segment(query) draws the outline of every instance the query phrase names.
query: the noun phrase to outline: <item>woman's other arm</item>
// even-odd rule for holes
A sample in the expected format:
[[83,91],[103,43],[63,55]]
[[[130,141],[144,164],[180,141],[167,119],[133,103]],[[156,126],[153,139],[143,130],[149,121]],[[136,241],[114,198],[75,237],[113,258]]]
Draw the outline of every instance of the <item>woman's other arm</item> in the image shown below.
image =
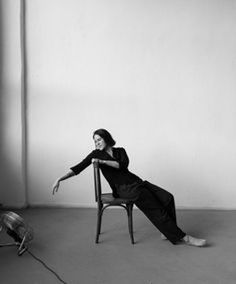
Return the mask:
[[96,159],[92,159],[92,162],[97,162],[102,165],[106,165],[117,169],[124,169],[128,168],[129,163],[129,159],[127,154],[124,148],[118,148],[118,158],[117,156],[115,160],[106,160]]
[[117,161],[107,160],[96,159],[92,159],[92,163],[98,162],[98,163],[102,165],[106,165],[111,167],[119,169],[120,167],[119,163]]

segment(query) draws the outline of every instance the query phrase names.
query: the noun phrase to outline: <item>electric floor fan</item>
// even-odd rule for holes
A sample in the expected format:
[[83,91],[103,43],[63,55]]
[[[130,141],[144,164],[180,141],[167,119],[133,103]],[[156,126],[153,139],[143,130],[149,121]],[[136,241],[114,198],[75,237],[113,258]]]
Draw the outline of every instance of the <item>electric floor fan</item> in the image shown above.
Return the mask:
[[18,256],[20,256],[26,251],[28,247],[28,243],[33,239],[33,229],[24,221],[22,217],[13,212],[4,212],[0,217],[0,232],[2,231],[6,231],[6,233],[14,239],[14,243],[10,243],[0,244],[0,247],[11,246],[17,246],[18,250]]

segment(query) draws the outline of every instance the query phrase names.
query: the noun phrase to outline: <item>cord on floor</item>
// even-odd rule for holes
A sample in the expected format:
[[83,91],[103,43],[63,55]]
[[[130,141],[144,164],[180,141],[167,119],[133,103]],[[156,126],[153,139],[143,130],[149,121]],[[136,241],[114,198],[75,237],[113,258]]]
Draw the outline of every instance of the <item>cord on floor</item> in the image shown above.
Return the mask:
[[64,284],[68,284],[52,269],[42,260],[33,254],[31,251],[27,250],[27,251],[33,258],[39,262],[48,270],[55,275],[60,282]]

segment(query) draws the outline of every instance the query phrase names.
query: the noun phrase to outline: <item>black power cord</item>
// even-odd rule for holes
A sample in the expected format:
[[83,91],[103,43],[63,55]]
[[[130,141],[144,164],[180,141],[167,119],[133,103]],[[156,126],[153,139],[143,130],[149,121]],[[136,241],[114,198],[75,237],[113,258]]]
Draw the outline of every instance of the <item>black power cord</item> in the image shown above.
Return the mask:
[[[25,235],[24,233],[24,237],[19,236],[19,234],[14,231],[10,225],[14,221],[18,221],[22,222],[23,220],[18,215],[13,212],[9,212],[10,217],[6,215],[7,219],[5,221],[7,226],[6,227],[6,233],[11,237],[14,239],[15,243],[5,244],[0,244],[0,247],[9,246],[17,246],[18,248],[18,256],[22,256],[25,252],[28,252],[33,258],[39,262],[48,270],[55,275],[58,280],[62,283],[65,284],[67,284],[59,275],[42,260],[31,252],[28,248],[24,243],[25,242],[25,238],[28,232]],[[2,229],[2,225],[0,222],[0,232]],[[0,221],[4,223],[1,218]],[[1,208],[0,210],[1,212]]]
[[41,263],[44,267],[56,276],[56,277],[61,283],[66,284],[68,283],[64,281],[55,271],[51,268],[42,260],[36,256],[30,251],[27,249],[26,251],[36,260]]

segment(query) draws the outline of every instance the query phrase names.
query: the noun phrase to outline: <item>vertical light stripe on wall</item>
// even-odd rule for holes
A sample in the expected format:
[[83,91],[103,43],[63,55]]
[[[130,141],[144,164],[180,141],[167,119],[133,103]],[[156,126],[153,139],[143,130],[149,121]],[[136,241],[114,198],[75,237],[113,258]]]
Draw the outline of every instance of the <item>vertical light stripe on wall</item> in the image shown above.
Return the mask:
[[28,158],[27,151],[27,76],[26,43],[26,4],[25,0],[20,0],[20,38],[21,60],[21,109],[22,131],[22,168],[23,180],[25,192],[25,206],[26,208],[29,204],[28,200],[29,200],[28,194],[27,169],[27,156]]

